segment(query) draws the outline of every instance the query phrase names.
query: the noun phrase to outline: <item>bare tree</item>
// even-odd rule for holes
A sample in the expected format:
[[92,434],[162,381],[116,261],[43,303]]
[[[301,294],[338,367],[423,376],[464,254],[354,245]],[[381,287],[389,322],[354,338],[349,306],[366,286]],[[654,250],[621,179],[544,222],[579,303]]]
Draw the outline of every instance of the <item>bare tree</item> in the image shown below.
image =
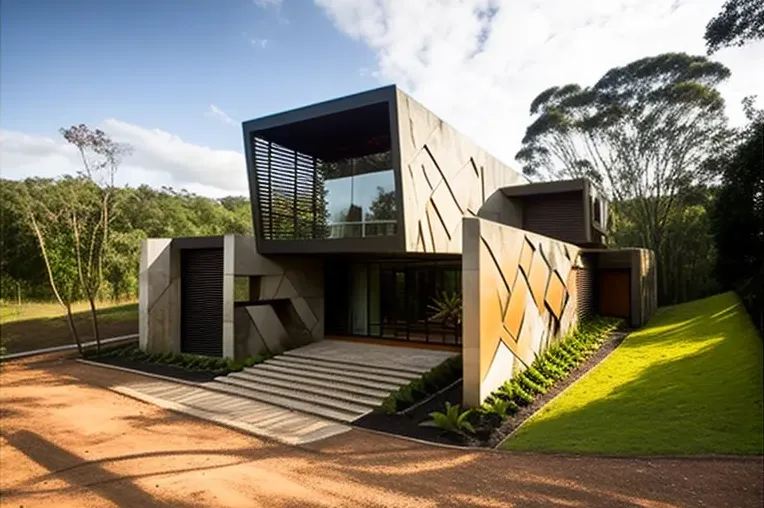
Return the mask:
[[132,151],[130,146],[116,142],[100,129],[92,129],[86,125],[80,124],[60,131],[65,140],[76,147],[80,156],[83,168],[80,174],[88,183],[80,187],[72,187],[69,217],[73,239],[74,253],[81,287],[89,302],[92,318],[93,335],[96,342],[97,353],[100,353],[100,335],[95,301],[100,293],[103,282],[103,264],[109,241],[109,227],[113,217],[113,201],[115,176],[124,157]]

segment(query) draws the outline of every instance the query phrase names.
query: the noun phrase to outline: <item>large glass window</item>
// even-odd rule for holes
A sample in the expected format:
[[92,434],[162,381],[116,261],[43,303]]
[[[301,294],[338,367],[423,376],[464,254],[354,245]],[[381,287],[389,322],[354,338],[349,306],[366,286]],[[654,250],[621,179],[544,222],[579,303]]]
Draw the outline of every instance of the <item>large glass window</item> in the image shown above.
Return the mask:
[[324,176],[326,189],[326,213],[329,238],[351,237],[358,238],[393,235],[397,232],[395,183],[389,151],[368,156],[346,160],[339,163],[326,164]]
[[256,181],[256,195],[260,222],[257,234],[268,240],[278,240],[375,237],[395,235],[397,231],[396,194],[390,131],[389,102],[382,102],[293,123],[288,123],[254,132],[252,139],[252,168]]

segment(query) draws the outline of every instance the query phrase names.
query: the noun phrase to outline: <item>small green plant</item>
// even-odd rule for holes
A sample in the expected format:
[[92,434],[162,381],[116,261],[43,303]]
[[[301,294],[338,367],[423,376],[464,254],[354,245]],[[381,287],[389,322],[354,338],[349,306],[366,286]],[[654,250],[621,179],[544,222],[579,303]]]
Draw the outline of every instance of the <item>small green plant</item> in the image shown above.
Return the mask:
[[526,371],[524,371],[513,378],[518,384],[520,386],[529,393],[534,395],[546,393],[546,388],[540,385],[529,378]]
[[510,382],[511,386],[511,390],[512,396],[511,400],[515,401],[519,406],[525,406],[530,405],[533,401],[534,396],[527,391],[513,378]]
[[528,378],[539,385],[546,388],[550,387],[554,382],[545,376],[537,369],[532,365],[526,369],[525,373]]
[[433,298],[433,303],[427,307],[434,313],[429,319],[433,321],[442,322],[444,326],[451,328],[455,328],[462,324],[462,298],[459,293],[453,292],[442,291],[441,294]]
[[472,410],[460,411],[460,404],[452,405],[447,402],[445,408],[445,412],[434,412],[430,413],[431,420],[427,420],[418,425],[425,427],[434,427],[449,432],[465,436],[469,433],[474,435],[474,429],[471,423],[466,419],[472,414]]
[[413,380],[408,384],[391,393],[380,406],[381,410],[390,414],[403,410],[450,385],[462,377],[462,359],[460,355],[448,359],[433,368],[418,379]]
[[515,402],[498,397],[490,397],[480,406],[480,412],[486,415],[494,415],[503,420],[509,415],[517,412],[519,408]]
[[383,401],[380,406],[380,409],[384,412],[388,414],[394,414],[397,410],[397,400],[394,394],[389,394]]

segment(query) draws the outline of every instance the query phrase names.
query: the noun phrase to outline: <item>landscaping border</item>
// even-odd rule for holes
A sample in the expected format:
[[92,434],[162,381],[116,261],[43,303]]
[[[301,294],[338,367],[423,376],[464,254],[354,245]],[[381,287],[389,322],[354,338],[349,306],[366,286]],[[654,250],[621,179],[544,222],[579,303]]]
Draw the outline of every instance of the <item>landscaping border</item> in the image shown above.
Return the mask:
[[508,439],[522,426],[545,406],[561,395],[577,382],[584,377],[609,356],[626,338],[632,330],[615,329],[593,355],[570,371],[567,377],[556,383],[545,393],[535,397],[532,403],[522,408],[514,415],[505,419],[499,427],[494,430],[486,446],[499,450],[502,443]]

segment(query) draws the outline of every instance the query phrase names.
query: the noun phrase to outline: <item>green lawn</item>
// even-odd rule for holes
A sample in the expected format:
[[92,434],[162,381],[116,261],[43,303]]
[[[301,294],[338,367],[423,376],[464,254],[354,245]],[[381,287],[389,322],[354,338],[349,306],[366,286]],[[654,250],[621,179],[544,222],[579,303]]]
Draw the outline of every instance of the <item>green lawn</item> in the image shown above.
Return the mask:
[[701,300],[661,309],[646,327],[630,335],[608,358],[538,412],[501,445],[504,449],[534,451],[630,455],[764,454],[764,439],[762,341],[745,310],[734,293],[726,293]]
[[[56,303],[30,303],[23,304],[20,308],[12,304],[0,305],[0,333],[8,354],[74,343],[71,337],[64,310]],[[106,302],[97,304],[100,336],[104,338],[138,333],[138,305],[134,303],[120,304]],[[83,342],[93,340],[89,307],[88,302],[81,302],[73,305],[75,325]]]

